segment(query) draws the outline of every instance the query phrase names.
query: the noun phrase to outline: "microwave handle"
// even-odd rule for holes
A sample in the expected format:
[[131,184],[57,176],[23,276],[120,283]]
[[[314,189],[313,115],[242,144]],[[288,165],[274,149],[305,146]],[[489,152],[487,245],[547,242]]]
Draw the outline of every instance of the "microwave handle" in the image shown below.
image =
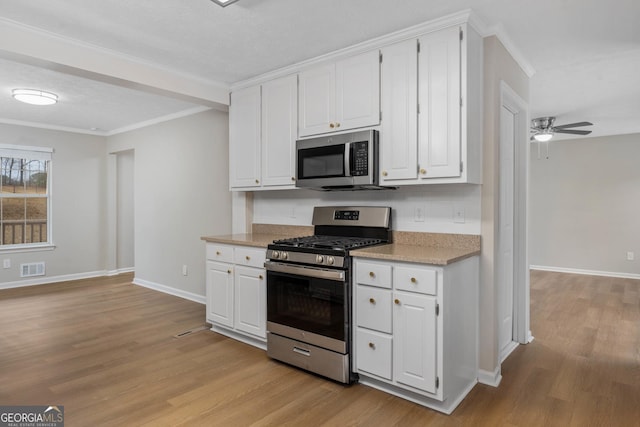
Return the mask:
[[348,143],[344,144],[345,148],[344,159],[344,163],[345,177],[350,177],[351,175],[351,149],[352,143]]

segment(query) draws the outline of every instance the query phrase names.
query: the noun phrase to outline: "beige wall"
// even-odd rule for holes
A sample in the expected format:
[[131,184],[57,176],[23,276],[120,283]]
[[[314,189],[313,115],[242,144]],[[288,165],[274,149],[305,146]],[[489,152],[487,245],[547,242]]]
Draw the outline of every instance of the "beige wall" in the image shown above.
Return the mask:
[[[638,219],[640,207],[640,134],[614,136],[549,142],[549,159],[543,146],[539,158],[537,144],[531,144],[530,207],[530,263],[534,266],[561,270],[565,269],[640,278],[640,223]],[[634,252],[635,261],[627,261],[628,251]]]
[[[206,235],[229,234],[231,229],[231,197],[228,188],[228,114],[211,110],[110,137],[108,141],[108,152],[118,152],[134,149],[134,192],[135,280],[140,283],[189,298],[197,299],[204,302],[205,288],[205,244],[199,237]],[[182,276],[182,265],[188,266],[188,276]]]
[[499,200],[500,170],[499,163],[500,107],[500,82],[503,81],[513,89],[526,103],[529,99],[529,79],[497,38],[493,36],[484,39],[484,121],[483,180],[481,202],[481,223],[482,249],[480,270],[479,369],[493,373],[499,365],[498,343],[497,298],[497,273],[496,269],[497,257]]
[[[52,236],[55,250],[40,250],[15,253],[0,253],[0,259],[10,259],[11,269],[0,268],[0,285],[13,286],[28,282],[56,277],[72,278],[87,275],[103,274],[105,267],[105,227],[106,221],[104,199],[106,167],[104,151],[105,137],[93,136],[4,124],[0,124],[1,143],[30,146],[50,147],[54,149],[52,160]],[[27,280],[19,277],[19,264],[41,261],[46,262],[46,276]]]

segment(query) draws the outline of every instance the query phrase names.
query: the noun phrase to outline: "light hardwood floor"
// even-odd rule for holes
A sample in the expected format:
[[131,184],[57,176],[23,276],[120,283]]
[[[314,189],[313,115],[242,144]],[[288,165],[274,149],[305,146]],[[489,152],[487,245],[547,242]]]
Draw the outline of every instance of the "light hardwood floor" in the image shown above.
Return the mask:
[[364,425],[369,426],[638,426],[640,422],[640,281],[543,272],[531,273],[531,323],[535,340],[531,344],[517,348],[502,366],[503,380],[498,389],[478,384],[450,417],[358,384],[346,387],[270,360],[264,352],[206,330],[177,339],[173,335],[204,324],[205,306],[133,285],[129,275],[0,291],[0,405],[65,405],[66,426],[243,426],[247,425],[338,426]]

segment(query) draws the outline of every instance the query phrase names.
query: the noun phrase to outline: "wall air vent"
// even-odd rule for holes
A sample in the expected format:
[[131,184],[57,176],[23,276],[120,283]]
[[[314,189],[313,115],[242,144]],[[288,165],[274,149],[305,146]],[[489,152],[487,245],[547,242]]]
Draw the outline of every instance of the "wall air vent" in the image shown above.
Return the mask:
[[20,277],[24,277],[43,276],[45,275],[45,262],[37,262],[35,263],[20,264],[20,273],[21,271]]

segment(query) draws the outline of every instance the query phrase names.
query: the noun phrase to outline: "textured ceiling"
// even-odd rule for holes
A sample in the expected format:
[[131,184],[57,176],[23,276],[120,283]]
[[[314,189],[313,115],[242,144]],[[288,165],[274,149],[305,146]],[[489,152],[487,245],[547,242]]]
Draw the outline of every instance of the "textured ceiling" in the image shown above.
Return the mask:
[[[223,9],[209,0],[138,0],[130,2],[108,2],[93,0],[23,0],[3,3],[0,16],[6,22],[23,24],[59,36],[113,51],[185,76],[227,85],[369,39],[465,9],[472,9],[487,27],[507,36],[509,46],[533,72],[531,80],[531,116],[556,115],[558,124],[586,120],[594,122],[593,135],[640,132],[640,41],[640,2],[633,0],[606,2],[599,0],[418,0],[242,0]],[[0,119],[50,123],[83,129],[97,127],[109,132],[159,117],[192,109],[196,104],[79,78],[50,70],[40,72],[29,67],[22,70],[6,58],[0,64],[1,90],[19,77],[33,77],[33,85],[57,81],[65,91],[74,87],[77,105],[62,114],[26,111],[0,98]],[[97,94],[102,101],[91,101],[80,92]]]

